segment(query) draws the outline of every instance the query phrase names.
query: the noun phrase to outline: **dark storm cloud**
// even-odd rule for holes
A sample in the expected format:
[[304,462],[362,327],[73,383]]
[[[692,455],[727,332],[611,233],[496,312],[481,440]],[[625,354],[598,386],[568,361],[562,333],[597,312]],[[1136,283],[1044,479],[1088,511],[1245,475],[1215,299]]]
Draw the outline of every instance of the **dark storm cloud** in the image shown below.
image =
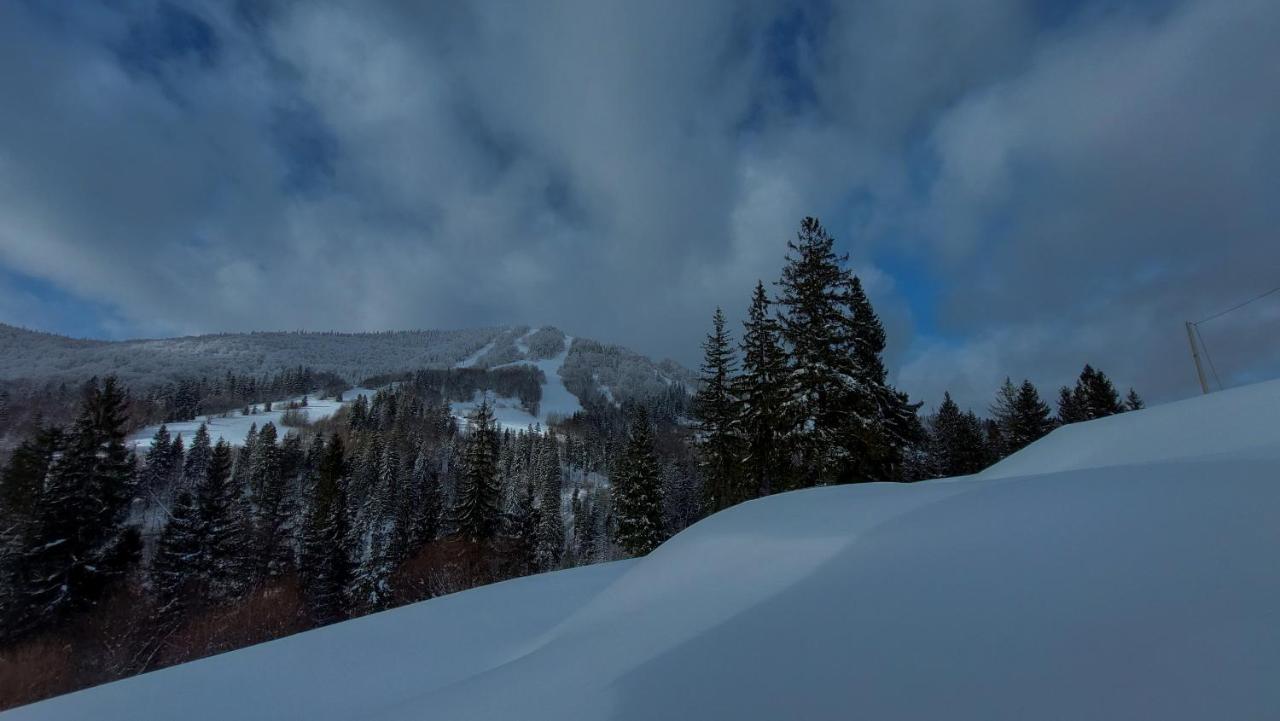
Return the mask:
[[[756,278],[774,279],[786,244],[802,214],[820,214],[851,252],[891,330],[891,357],[907,390],[931,400],[949,386],[965,401],[981,403],[1005,372],[1056,385],[1087,359],[1160,398],[1185,390],[1185,369],[1173,367],[1179,321],[1275,279],[1280,258],[1263,233],[1275,225],[1277,158],[1277,9],[1265,2],[1192,2],[1130,12],[1110,3],[1075,9],[992,0],[955,5],[893,2],[797,3],[765,2],[472,4],[143,2],[55,11],[16,2],[0,11],[0,236],[0,320],[37,323],[31,289],[6,279],[19,274],[84,300],[107,333],[152,334],[271,328],[372,329],[545,322],[691,363],[714,304],[738,315]],[[1257,338],[1261,315],[1205,327],[1240,378],[1280,367],[1274,343]],[[892,256],[928,265],[917,273],[886,273],[877,262]],[[922,293],[922,277],[941,284]]]

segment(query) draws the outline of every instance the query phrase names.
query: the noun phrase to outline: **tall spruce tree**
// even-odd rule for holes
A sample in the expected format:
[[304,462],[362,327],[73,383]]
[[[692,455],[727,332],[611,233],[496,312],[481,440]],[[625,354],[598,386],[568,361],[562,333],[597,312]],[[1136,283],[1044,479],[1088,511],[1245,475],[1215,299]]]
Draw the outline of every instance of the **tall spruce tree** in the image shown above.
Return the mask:
[[463,446],[461,477],[453,514],[455,530],[465,540],[482,545],[493,543],[501,527],[501,490],[497,476],[498,464],[498,436],[492,411],[486,399],[469,420],[469,431]]
[[1035,386],[1027,379],[1016,387],[1010,379],[1006,378],[999,391],[990,411],[1000,430],[1001,444],[996,455],[1000,458],[1018,451],[1047,434],[1054,427],[1052,412],[1048,404],[1042,401]]
[[977,473],[988,465],[991,455],[988,449],[986,432],[981,421],[971,412],[962,412],[949,394],[945,392],[943,402],[932,419],[932,458],[935,477],[951,477]]
[[1048,404],[1042,401],[1036,388],[1029,380],[1024,380],[1019,387],[1013,403],[1013,413],[1005,430],[1006,453],[1015,452],[1048,434],[1054,427],[1052,412]]
[[430,447],[424,442],[419,448],[410,476],[410,496],[412,500],[412,507],[408,530],[408,545],[411,551],[435,540],[439,532],[444,503],[443,494]]
[[903,452],[918,439],[920,429],[917,412],[921,404],[911,404],[908,396],[888,384],[886,371],[882,358],[887,339],[883,326],[864,291],[860,279],[849,273],[845,287],[845,303],[851,310],[849,337],[853,343],[849,350],[858,362],[853,407],[857,410],[849,429],[851,438],[856,442],[847,464],[852,477],[846,480],[899,480],[902,476]]
[[182,487],[189,490],[204,480],[212,451],[212,446],[206,423],[201,423],[196,432],[190,448],[187,452],[182,471]]
[[15,585],[6,630],[13,636],[55,624],[71,613],[94,606],[125,573],[141,551],[139,531],[125,522],[135,490],[134,460],[124,444],[127,395],[112,377],[102,382],[91,381],[79,415],[58,456],[51,465],[46,482],[37,499],[10,577]]
[[292,531],[293,513],[289,484],[284,472],[282,451],[277,442],[277,432],[274,424],[267,422],[258,435],[251,461],[250,482],[253,516],[253,536],[252,559],[254,576],[259,579],[276,578],[288,572],[293,563]]
[[1077,392],[1082,400],[1087,418],[1094,419],[1125,412],[1119,395],[1112,383],[1105,373],[1086,364],[1077,383]]
[[143,468],[140,474],[140,485],[142,492],[152,499],[166,490],[177,464],[170,434],[165,424],[161,424],[152,438],[151,445],[146,454]]
[[902,452],[916,426],[911,417],[915,411],[904,395],[887,385],[881,357],[885,341],[883,330],[856,276],[844,268],[848,257],[835,254],[831,237],[815,218],[805,218],[796,240],[788,243],[789,252],[779,285],[780,330],[789,352],[783,413],[789,424],[789,443],[799,452],[801,468],[799,486],[870,480],[892,480],[901,474]]
[[503,563],[507,574],[514,576],[523,576],[538,571],[536,555],[541,512],[536,503],[535,483],[527,477],[515,479],[511,511],[504,515],[504,544]]
[[642,404],[636,404],[630,421],[626,445],[616,477],[612,479],[614,511],[616,518],[613,540],[631,556],[646,555],[664,540],[662,483],[654,448],[653,434],[648,415]]
[[742,373],[737,379],[735,394],[739,402],[738,427],[745,446],[741,471],[746,486],[754,495],[765,496],[789,486],[788,455],[784,441],[786,429],[782,411],[786,400],[786,355],[781,345],[778,323],[771,315],[769,299],[762,282],[758,282],[754,290],[741,344],[743,359]]
[[200,574],[203,566],[201,556],[204,544],[195,500],[190,491],[180,491],[171,507],[168,520],[158,540],[150,568],[151,589],[156,601],[157,618],[164,627],[181,615],[187,604],[199,592]]
[[1067,386],[1062,386],[1059,390],[1057,419],[1059,424],[1065,425],[1082,421],[1089,419],[1076,392]]
[[737,434],[737,403],[733,395],[736,367],[734,350],[721,308],[717,308],[713,316],[713,328],[703,345],[704,359],[701,368],[701,387],[695,396],[693,408],[699,422],[700,438],[698,445],[701,471],[703,475],[707,509],[713,512],[726,508],[754,496],[754,492],[745,488],[739,462],[741,456]]
[[220,439],[212,450],[204,482],[196,488],[195,495],[199,532],[202,542],[202,569],[206,577],[204,583],[208,597],[214,600],[235,598],[246,589],[247,541],[239,507],[240,493],[232,478],[233,450],[226,441]]
[[564,523],[561,505],[563,479],[557,446],[554,436],[547,432],[538,444],[537,487],[540,497],[538,507],[538,523],[536,531],[535,564],[539,570],[546,571],[558,568],[562,558],[565,536]]
[[[37,530],[38,512],[44,508],[42,501],[54,461],[62,452],[64,441],[62,429],[55,427],[38,427],[34,437],[24,441],[16,448],[0,476],[0,628],[15,631],[25,608],[24,553],[26,544],[38,542],[39,536]],[[0,629],[0,639],[7,634]]]
[[301,565],[304,598],[310,616],[316,624],[328,624],[345,618],[350,607],[346,591],[352,578],[353,568],[347,512],[345,452],[341,438],[335,433],[325,445],[317,463],[316,480],[303,530]]
[[1135,392],[1133,388],[1129,388],[1124,405],[1126,411],[1133,411],[1145,408],[1145,404],[1141,397]]

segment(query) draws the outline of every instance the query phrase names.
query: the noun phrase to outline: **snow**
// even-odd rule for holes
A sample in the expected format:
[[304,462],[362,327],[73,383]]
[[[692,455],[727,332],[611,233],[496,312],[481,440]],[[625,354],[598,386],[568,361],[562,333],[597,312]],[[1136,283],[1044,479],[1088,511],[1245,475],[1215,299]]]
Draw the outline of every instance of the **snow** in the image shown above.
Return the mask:
[[16,709],[3,719],[413,719],[784,719],[1180,719],[1280,717],[1280,580],[1274,557],[1280,537],[1280,381],[1063,428],[981,475],[906,485],[874,484],[812,489],[745,503],[697,523],[642,559],[526,578],[464,592]]
[[[280,425],[289,401],[302,401],[302,395],[273,402],[273,411],[264,411],[262,403],[254,405],[257,412],[246,415],[239,411],[234,411],[227,417],[216,415],[199,417],[195,420],[165,424],[171,437],[181,434],[188,447],[202,422],[207,424],[211,442],[216,443],[220,437],[233,445],[243,445],[251,426],[256,424],[259,429],[267,422],[274,423],[282,434],[288,431],[288,427]],[[350,404],[359,396],[372,397],[376,391],[365,388],[354,388],[344,391],[342,403],[331,399],[320,400],[313,396],[308,396],[307,407],[298,409],[306,414],[308,420],[312,422],[327,418],[335,413],[341,406]],[[128,439],[129,445],[141,452],[150,448],[155,433],[160,426],[154,425],[139,430]]]
[[996,464],[981,474],[985,479],[1029,474],[1220,455],[1247,455],[1253,451],[1271,454],[1280,438],[1280,379],[1222,391],[1204,396],[1059,428],[1027,449]]
[[492,350],[497,342],[497,337],[487,343],[472,354],[456,364],[455,365],[456,368],[470,368],[475,367],[478,362],[482,358]]
[[[566,335],[563,349],[554,357],[537,361],[520,360],[494,367],[496,368],[524,365],[536,367],[544,373],[545,381],[542,386],[542,395],[539,405],[539,412],[536,416],[524,410],[517,399],[488,395],[487,399],[494,407],[495,417],[500,427],[512,430],[524,429],[532,425],[540,425],[545,428],[552,417],[566,418],[582,410],[579,399],[566,388],[560,372],[574,340]],[[455,417],[464,420],[472,414],[482,401],[482,395],[478,394],[470,402],[452,403],[452,409]],[[516,346],[521,353],[528,353],[528,346],[522,341],[539,329],[533,329],[520,338]]]

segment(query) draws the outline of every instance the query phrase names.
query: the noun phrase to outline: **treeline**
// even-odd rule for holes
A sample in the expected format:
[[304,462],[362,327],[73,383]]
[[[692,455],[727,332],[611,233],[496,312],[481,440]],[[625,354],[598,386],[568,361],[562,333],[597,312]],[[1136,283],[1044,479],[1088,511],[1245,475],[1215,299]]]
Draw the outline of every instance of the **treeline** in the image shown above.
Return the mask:
[[[213,440],[203,425],[189,442],[160,426],[143,458],[134,458],[125,445],[127,393],[112,379],[88,388],[78,419],[68,429],[48,425],[21,444],[0,474],[0,647],[1,705],[17,703],[259,642],[327,623],[502,579],[623,556],[612,499],[599,449],[581,435],[499,428],[486,402],[461,429],[427,375],[360,399],[302,432],[284,433],[270,423],[252,429],[241,448]],[[683,527],[679,508],[655,527]],[[649,429],[645,449],[654,469],[659,468]]]
[[698,448],[707,510],[715,511],[758,496],[809,486],[879,480],[907,480],[906,453],[925,436],[913,402],[889,384],[881,356],[885,347],[885,332],[857,276],[846,267],[848,257],[835,254],[832,238],[815,218],[805,218],[796,239],[790,243],[775,296],[759,281],[752,296],[740,344],[735,344],[719,308],[714,314],[712,330],[703,346],[702,385],[693,403],[699,429]]
[[[192,420],[201,415],[215,415],[282,398],[315,392],[330,396],[348,385],[335,374],[299,366],[277,373],[258,376],[228,373],[220,377],[185,377],[178,380],[147,385],[142,391],[126,394],[123,412],[127,433],[148,425]],[[0,383],[0,442],[0,459],[4,458],[17,439],[29,437],[45,426],[64,426],[73,422],[89,385],[98,382],[94,379],[85,383],[10,381]]]
[[985,419],[970,410],[962,411],[947,392],[936,412],[924,419],[925,435],[922,442],[908,450],[908,480],[948,477],[976,473],[1034,442],[1061,425],[1094,419],[1143,408],[1145,403],[1131,387],[1123,401],[1107,374],[1086,364],[1073,387],[1063,386],[1060,390],[1056,416],[1029,379],[1015,385],[1008,377],[1000,387]]
[[545,374],[535,366],[523,364],[495,368],[467,368],[421,369],[411,372],[379,375],[361,381],[362,386],[375,388],[396,383],[410,383],[421,393],[426,394],[439,402],[470,402],[480,393],[491,393],[497,397],[516,398],[521,402],[521,407],[531,415],[538,416]]
[[1073,387],[1062,387],[1056,417],[1029,380],[1018,386],[1006,379],[985,419],[959,408],[947,393],[937,411],[922,420],[916,403],[887,383],[882,357],[886,334],[858,279],[846,266],[848,259],[833,252],[833,240],[817,220],[806,218],[786,257],[774,295],[759,281],[752,296],[740,341],[735,343],[720,308],[714,313],[701,367],[701,387],[693,402],[698,431],[696,442],[705,509],[713,511],[775,492],[818,485],[871,481],[910,481],[975,473],[1038,439],[1058,425],[1097,418],[1143,407],[1141,399],[1131,388],[1123,401],[1106,375],[1087,364]]
[[275,374],[258,377],[228,373],[219,378],[182,378],[177,381],[149,387],[140,397],[147,424],[162,422],[166,423],[193,420],[201,415],[214,415],[289,396],[296,396],[317,391],[331,395],[347,387],[346,382],[336,374],[316,371],[308,367],[298,366]]

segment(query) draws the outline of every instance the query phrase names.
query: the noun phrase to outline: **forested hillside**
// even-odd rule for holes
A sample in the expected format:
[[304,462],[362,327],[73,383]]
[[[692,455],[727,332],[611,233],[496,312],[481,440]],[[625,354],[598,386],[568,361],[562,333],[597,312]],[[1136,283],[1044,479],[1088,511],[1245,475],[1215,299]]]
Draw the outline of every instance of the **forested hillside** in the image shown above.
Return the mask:
[[[868,481],[908,482],[975,473],[1063,425],[1141,408],[1135,392],[1124,402],[1107,376],[1087,364],[1073,386],[1061,388],[1056,416],[1030,381],[1002,385],[985,419],[945,397],[932,415],[890,383],[882,358],[886,334],[859,280],[818,220],[807,217],[787,250],[775,295],[757,284],[739,342],[719,309],[714,312],[699,374],[548,327],[426,334],[259,334],[102,345],[39,335],[36,340],[83,360],[42,381],[12,381],[0,405],[12,450],[0,473],[0,704],[12,704],[182,662],[432,597],[524,575],[641,556],[709,514],[779,492]],[[225,351],[212,362],[246,361],[245,370],[210,376],[171,375],[163,362],[202,344]],[[59,382],[57,374],[100,368],[116,348],[134,386],[114,375]],[[318,364],[263,373],[271,364],[304,360]],[[408,350],[428,337],[441,342]]]

